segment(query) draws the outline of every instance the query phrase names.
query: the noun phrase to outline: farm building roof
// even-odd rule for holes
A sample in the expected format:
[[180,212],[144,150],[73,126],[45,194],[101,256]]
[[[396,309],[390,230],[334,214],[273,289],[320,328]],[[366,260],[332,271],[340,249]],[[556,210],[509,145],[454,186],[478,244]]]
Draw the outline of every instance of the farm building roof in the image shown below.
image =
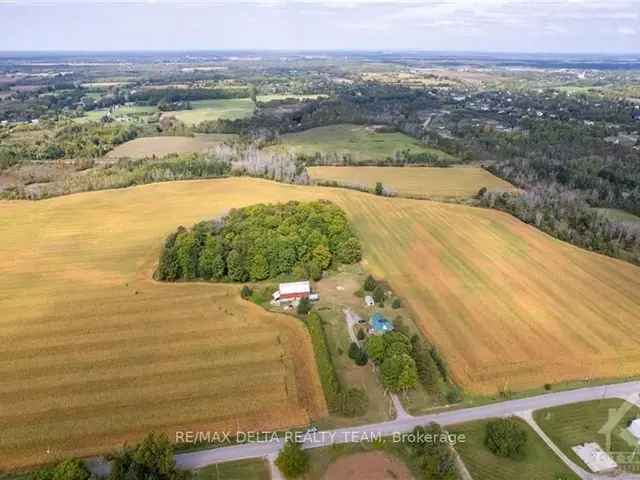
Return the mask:
[[279,286],[279,291],[281,295],[296,294],[307,294],[311,292],[310,281],[301,281],[299,282],[281,283]]
[[392,331],[394,327],[392,321],[384,317],[379,313],[375,313],[370,317],[370,322],[371,326],[375,332],[380,333],[384,333],[390,331]]
[[635,438],[640,440],[640,419],[636,419],[632,421],[627,430],[632,434]]

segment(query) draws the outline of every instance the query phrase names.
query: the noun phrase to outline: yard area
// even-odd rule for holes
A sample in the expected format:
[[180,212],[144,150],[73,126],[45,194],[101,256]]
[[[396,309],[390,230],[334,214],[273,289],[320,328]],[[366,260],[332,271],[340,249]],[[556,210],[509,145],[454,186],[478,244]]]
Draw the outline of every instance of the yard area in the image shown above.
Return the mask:
[[[371,363],[365,367],[357,366],[347,355],[351,341],[343,309],[348,308],[365,322],[361,328],[368,331],[369,319],[374,312],[378,312],[386,318],[393,320],[395,326],[407,331],[410,336],[414,334],[422,335],[411,319],[411,314],[403,302],[401,307],[396,309],[391,307],[391,301],[386,301],[384,307],[367,307],[362,297],[355,293],[362,289],[367,273],[360,265],[354,266],[343,266],[340,271],[331,274],[315,284],[315,288],[320,295],[320,300],[313,307],[321,314],[335,366],[340,379],[347,385],[360,386],[365,389],[369,398],[369,411],[362,420],[379,421],[393,417],[389,397],[385,396],[376,371],[372,370]],[[444,399],[432,395],[418,382],[417,388],[399,396],[405,408],[412,414],[423,413],[443,403]],[[341,426],[340,422],[331,425]],[[334,418],[327,421],[333,422]]]
[[[595,442],[612,456],[622,469],[626,467],[621,463],[615,453],[633,453],[638,446],[637,442],[627,443],[620,435],[626,436],[626,429],[629,423],[636,418],[640,417],[640,408],[620,399],[605,399],[593,401],[584,402],[546,409],[539,410],[534,413],[534,419],[551,440],[574,462],[589,471],[587,467],[573,451],[572,447],[589,442]],[[610,409],[621,413],[611,425],[611,449],[607,449],[607,436],[602,429],[609,431],[608,424]],[[633,466],[637,468],[640,457]]]
[[467,437],[455,447],[474,480],[506,480],[521,479],[554,480],[560,479],[573,480],[578,478],[553,452],[527,424],[520,420],[527,433],[526,457],[520,461],[498,457],[486,448],[484,444],[485,431],[488,420],[463,424],[452,427],[448,430],[454,434],[463,434]]

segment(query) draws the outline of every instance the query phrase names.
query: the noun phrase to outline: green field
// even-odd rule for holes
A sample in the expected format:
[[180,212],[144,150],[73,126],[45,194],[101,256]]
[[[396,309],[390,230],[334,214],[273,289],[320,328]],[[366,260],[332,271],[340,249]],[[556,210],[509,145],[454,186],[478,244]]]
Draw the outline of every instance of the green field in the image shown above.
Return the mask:
[[235,98],[231,99],[203,100],[190,102],[193,109],[164,112],[162,116],[170,116],[174,117],[188,125],[194,125],[204,121],[212,121],[220,119],[234,120],[251,116],[255,110],[255,106],[253,102],[250,98]]
[[194,471],[193,480],[270,480],[270,475],[269,468],[267,464],[264,460],[256,459],[250,459],[224,463],[213,465]]
[[603,449],[607,450],[607,440],[605,434],[599,432],[608,421],[610,409],[617,410],[622,406],[627,407],[622,410],[619,420],[615,424],[611,437],[611,452],[621,452],[632,453],[637,446],[628,444],[619,436],[633,419],[640,417],[640,409],[620,399],[605,399],[594,401],[585,402],[536,411],[534,415],[534,419],[551,440],[571,459],[577,464],[589,471],[587,467],[572,450],[572,447],[588,442],[597,442]]
[[[255,103],[249,98],[233,98],[231,99],[203,100],[190,102],[192,107],[190,110],[182,110],[166,112],[162,115],[177,117],[176,118],[188,125],[194,125],[204,121],[212,121],[220,119],[232,120],[246,118],[252,115],[255,109]],[[292,98],[302,99],[307,98],[317,98],[317,95],[265,95],[257,97],[259,102],[266,102],[279,99]]]
[[431,153],[445,159],[453,159],[449,154],[425,146],[419,141],[399,132],[387,133],[377,132],[371,127],[349,124],[340,124],[323,127],[314,128],[301,132],[282,135],[282,144],[268,148],[279,150],[288,150],[311,155],[317,152],[322,152],[330,154],[350,154],[354,162],[360,162],[384,160],[394,155],[397,151],[408,150],[415,153],[426,152]]
[[620,209],[604,208],[598,208],[597,211],[604,214],[610,218],[621,222],[638,223],[640,222],[640,217],[633,214]]
[[527,431],[527,447],[526,457],[522,460],[517,461],[496,456],[485,447],[484,442],[486,425],[488,420],[458,425],[449,429],[450,433],[466,435],[465,442],[461,442],[455,447],[474,480],[511,480],[520,479],[553,480],[560,478],[568,480],[578,478],[553,452],[533,430],[525,422],[518,420]]
[[475,167],[450,167],[446,168],[430,167],[371,167],[367,166],[353,167],[345,167],[322,166],[308,168],[311,179],[319,181],[336,181],[339,185],[364,187],[372,190],[377,182],[381,182],[385,188],[400,195],[441,198],[456,197],[469,197],[477,194],[481,188],[485,187],[489,190],[515,190],[512,185],[481,168]]

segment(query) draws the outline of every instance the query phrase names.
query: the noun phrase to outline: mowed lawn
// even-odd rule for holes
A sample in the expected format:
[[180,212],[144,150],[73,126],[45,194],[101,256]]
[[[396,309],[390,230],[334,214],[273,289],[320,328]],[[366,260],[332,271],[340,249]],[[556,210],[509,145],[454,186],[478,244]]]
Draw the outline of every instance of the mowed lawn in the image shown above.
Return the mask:
[[441,349],[458,383],[474,393],[493,393],[502,389],[518,390],[576,378],[625,376],[640,373],[640,268],[559,242],[504,213],[458,205],[374,196],[350,190],[286,185],[248,177],[153,184],[129,189],[85,193],[35,202],[0,202],[0,333],[4,341],[0,348],[0,430],[0,467],[45,460],[48,447],[54,455],[95,453],[126,439],[132,441],[154,428],[171,432],[191,427],[276,428],[301,424],[325,412],[309,341],[302,325],[292,318],[270,314],[238,298],[239,286],[203,284],[156,284],[150,278],[163,238],[178,226],[217,216],[231,208],[264,202],[326,198],[345,208],[363,242],[365,267],[377,276],[386,278],[412,311],[419,327]]
[[231,140],[237,137],[235,134],[199,134],[192,137],[174,136],[144,137],[137,138],[117,146],[106,155],[106,158],[114,159],[121,158],[131,158],[135,159],[155,156],[160,157],[174,153],[204,153],[221,143]]
[[334,181],[341,185],[374,188],[377,182],[381,182],[385,188],[401,195],[411,195],[429,197],[469,197],[477,194],[481,188],[485,187],[489,190],[515,190],[511,184],[478,167],[451,167],[447,168],[429,167],[375,167],[363,166],[359,167],[322,166],[308,168],[312,180],[325,181]]
[[[572,447],[590,442],[597,442],[601,448],[607,450],[607,436],[599,431],[608,423],[610,410],[619,412],[619,416],[611,424],[611,437],[610,452],[614,452],[613,457],[621,467],[625,468],[624,464],[615,453],[633,454],[639,444],[631,436],[632,444],[628,444],[620,435],[632,420],[640,417],[640,408],[621,399],[604,399],[573,404],[541,410],[534,412],[534,418],[536,422],[555,444],[572,460],[589,472],[590,470],[573,451]],[[637,467],[637,458],[633,467]]]
[[395,152],[406,150],[416,153],[425,152],[431,153],[445,159],[451,159],[451,156],[438,150],[427,147],[420,142],[400,132],[377,132],[371,127],[349,124],[339,124],[314,128],[300,132],[286,134],[281,136],[282,144],[267,148],[277,151],[287,150],[312,155],[319,151],[330,154],[350,154],[354,162],[381,161],[393,156]]
[[554,453],[543,441],[525,422],[518,420],[527,433],[526,457],[521,460],[513,460],[496,456],[486,448],[484,444],[487,421],[479,421],[455,426],[449,429],[450,433],[465,435],[465,441],[457,444],[456,449],[474,480],[510,480],[519,479],[556,480],[560,478],[564,480],[577,480],[578,478]]

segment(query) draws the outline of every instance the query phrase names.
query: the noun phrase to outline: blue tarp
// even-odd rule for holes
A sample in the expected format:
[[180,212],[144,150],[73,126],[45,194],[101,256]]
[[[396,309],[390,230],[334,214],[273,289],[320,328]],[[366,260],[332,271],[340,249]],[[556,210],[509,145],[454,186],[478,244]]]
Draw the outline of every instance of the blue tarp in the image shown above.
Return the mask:
[[393,325],[392,321],[385,318],[379,313],[376,313],[371,316],[370,320],[370,324],[374,331],[378,333],[384,333],[393,330]]

